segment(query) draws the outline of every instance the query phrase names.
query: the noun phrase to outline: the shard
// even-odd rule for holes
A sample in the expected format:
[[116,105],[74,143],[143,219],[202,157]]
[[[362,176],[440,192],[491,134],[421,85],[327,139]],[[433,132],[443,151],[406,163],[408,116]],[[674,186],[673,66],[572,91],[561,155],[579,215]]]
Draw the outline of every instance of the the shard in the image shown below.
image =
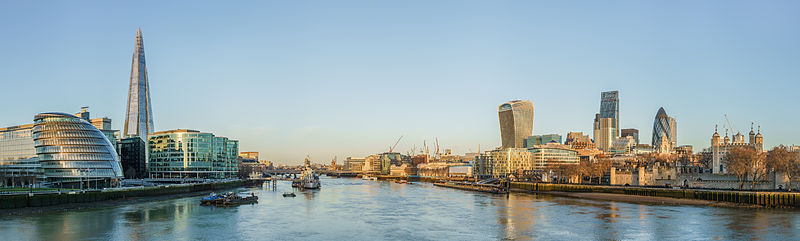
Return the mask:
[[141,29],[137,29],[135,48],[133,53],[130,82],[128,97],[126,116],[123,135],[126,137],[138,136],[147,142],[147,136],[153,133],[153,123],[149,87],[142,34]]

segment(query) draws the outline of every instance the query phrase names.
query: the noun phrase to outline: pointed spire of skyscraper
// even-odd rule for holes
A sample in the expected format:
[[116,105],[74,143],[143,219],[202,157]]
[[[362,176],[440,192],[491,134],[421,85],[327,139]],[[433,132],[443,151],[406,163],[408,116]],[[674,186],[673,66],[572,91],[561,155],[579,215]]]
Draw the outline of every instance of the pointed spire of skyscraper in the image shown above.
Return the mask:
[[123,133],[123,137],[138,136],[146,142],[149,134],[153,133],[153,123],[149,90],[149,82],[146,65],[142,34],[141,28],[137,28],[136,41],[132,59],[132,64],[126,115],[125,123]]

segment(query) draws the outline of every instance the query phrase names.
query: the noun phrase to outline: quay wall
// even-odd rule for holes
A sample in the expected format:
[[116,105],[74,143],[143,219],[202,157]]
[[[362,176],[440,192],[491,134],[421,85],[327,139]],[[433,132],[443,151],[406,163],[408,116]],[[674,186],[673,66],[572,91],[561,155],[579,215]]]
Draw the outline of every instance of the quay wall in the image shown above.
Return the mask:
[[22,208],[29,207],[40,207],[74,203],[82,203],[102,201],[135,197],[142,197],[168,195],[216,190],[258,184],[258,181],[250,180],[236,180],[236,181],[213,183],[206,183],[190,185],[174,185],[142,188],[100,191],[77,192],[72,194],[66,192],[58,193],[35,193],[32,195],[4,195],[0,196],[0,209]]
[[770,192],[737,191],[723,190],[680,189],[653,188],[612,186],[605,186],[566,184],[534,183],[512,182],[508,186],[513,189],[535,192],[583,192],[606,193],[647,196],[693,199],[721,202],[726,202],[744,205],[754,205],[766,207],[789,207],[800,208],[800,193]]

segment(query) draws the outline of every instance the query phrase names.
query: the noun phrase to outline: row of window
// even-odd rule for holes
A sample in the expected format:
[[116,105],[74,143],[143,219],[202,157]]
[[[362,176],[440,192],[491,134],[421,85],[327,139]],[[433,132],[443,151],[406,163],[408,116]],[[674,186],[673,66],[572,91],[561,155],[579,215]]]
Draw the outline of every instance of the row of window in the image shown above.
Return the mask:
[[84,160],[89,161],[113,161],[115,160],[113,155],[109,153],[53,153],[51,154],[42,154],[38,155],[40,161],[80,161]]
[[67,139],[47,139],[35,140],[36,146],[51,146],[72,145],[85,145],[104,146],[109,144],[103,139],[99,139],[77,138],[71,138]]

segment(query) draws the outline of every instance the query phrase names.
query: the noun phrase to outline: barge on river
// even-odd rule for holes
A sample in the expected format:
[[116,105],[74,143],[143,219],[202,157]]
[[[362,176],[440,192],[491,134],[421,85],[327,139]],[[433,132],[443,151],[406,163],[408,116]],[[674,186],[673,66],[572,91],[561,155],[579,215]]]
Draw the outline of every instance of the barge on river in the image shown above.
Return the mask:
[[253,194],[255,193],[250,193],[249,196],[245,195],[240,195],[232,193],[222,194],[211,193],[210,195],[201,199],[201,205],[208,206],[232,206],[244,204],[248,204],[257,203],[258,197]]
[[463,190],[475,191],[496,194],[505,194],[509,192],[507,190],[498,185],[484,184],[471,183],[465,182],[438,182],[433,184],[434,186],[451,188]]

